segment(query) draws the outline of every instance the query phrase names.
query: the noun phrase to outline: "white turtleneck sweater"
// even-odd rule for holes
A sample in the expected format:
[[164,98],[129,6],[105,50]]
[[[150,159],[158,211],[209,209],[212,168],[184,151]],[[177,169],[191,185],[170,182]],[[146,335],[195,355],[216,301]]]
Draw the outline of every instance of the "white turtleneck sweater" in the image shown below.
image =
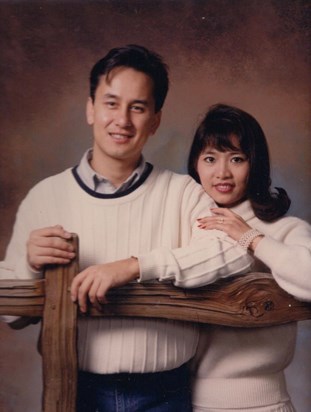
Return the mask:
[[[80,269],[99,263],[111,262],[134,255],[139,257],[141,281],[155,279],[171,281],[177,285],[189,287],[210,283],[221,277],[249,271],[252,258],[223,232],[215,231],[206,232],[198,229],[196,218],[207,215],[213,202],[190,177],[150,168],[131,188],[122,193],[106,195],[94,192],[83,183],[76,172],[69,169],[38,184],[29,192],[19,208],[12,236],[1,271],[1,278],[32,278],[40,275],[29,271],[26,259],[26,243],[30,232],[35,229],[60,224],[68,231],[78,234],[80,242]],[[97,373],[140,372],[150,372],[173,369],[188,361],[195,354],[198,338],[198,327],[192,323],[163,320],[128,318],[85,318],[79,320],[78,342],[79,362],[80,369]]]
[[[284,370],[292,360],[295,348],[296,334],[296,323],[266,328],[243,329],[217,326],[204,326],[201,333],[199,347],[195,361],[198,367],[194,382],[194,388],[193,399],[195,412],[231,412],[235,411],[262,412],[290,412],[294,411],[287,392],[284,374]],[[231,210],[241,216],[252,227],[266,235],[258,244],[255,251],[255,271],[271,272],[278,284],[289,293],[300,299],[311,301],[311,225],[295,217],[284,217],[272,223],[266,223],[256,218],[248,200]]]

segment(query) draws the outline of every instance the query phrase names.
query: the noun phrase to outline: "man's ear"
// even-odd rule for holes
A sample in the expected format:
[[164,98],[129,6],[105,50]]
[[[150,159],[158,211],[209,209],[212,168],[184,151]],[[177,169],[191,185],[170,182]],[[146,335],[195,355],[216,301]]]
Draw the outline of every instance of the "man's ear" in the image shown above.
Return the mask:
[[93,125],[94,123],[94,105],[93,101],[91,97],[89,97],[87,101],[86,108],[86,116],[87,122],[89,125]]
[[155,114],[151,128],[151,135],[154,135],[156,132],[161,122],[162,111],[160,111],[156,113]]

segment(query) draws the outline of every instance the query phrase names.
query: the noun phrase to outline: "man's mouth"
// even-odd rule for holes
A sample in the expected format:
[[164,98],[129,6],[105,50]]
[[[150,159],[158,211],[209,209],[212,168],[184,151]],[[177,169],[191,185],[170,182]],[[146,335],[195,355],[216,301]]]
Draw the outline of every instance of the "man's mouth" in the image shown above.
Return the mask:
[[109,133],[110,135],[113,139],[113,140],[121,142],[123,141],[127,141],[127,140],[132,138],[134,136],[130,134],[111,133]]

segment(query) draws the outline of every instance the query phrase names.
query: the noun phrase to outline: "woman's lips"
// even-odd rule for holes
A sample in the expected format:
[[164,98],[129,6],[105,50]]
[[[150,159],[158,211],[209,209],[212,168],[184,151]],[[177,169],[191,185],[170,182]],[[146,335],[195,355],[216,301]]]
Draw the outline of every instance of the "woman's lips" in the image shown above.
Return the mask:
[[228,193],[232,191],[234,187],[234,185],[226,183],[222,183],[224,184],[220,184],[214,185],[214,186],[217,191],[221,193]]

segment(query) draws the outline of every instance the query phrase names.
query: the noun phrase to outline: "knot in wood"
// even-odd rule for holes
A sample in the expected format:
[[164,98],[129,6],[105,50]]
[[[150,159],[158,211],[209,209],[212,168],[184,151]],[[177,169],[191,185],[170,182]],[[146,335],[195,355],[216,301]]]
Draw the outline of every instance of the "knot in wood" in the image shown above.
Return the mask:
[[259,303],[253,302],[247,302],[246,306],[246,310],[249,312],[252,317],[258,317],[263,315],[262,311],[260,307],[261,306],[257,304]]
[[274,308],[274,303],[270,300],[266,300],[268,301],[264,302],[264,307],[265,311],[272,311]]

